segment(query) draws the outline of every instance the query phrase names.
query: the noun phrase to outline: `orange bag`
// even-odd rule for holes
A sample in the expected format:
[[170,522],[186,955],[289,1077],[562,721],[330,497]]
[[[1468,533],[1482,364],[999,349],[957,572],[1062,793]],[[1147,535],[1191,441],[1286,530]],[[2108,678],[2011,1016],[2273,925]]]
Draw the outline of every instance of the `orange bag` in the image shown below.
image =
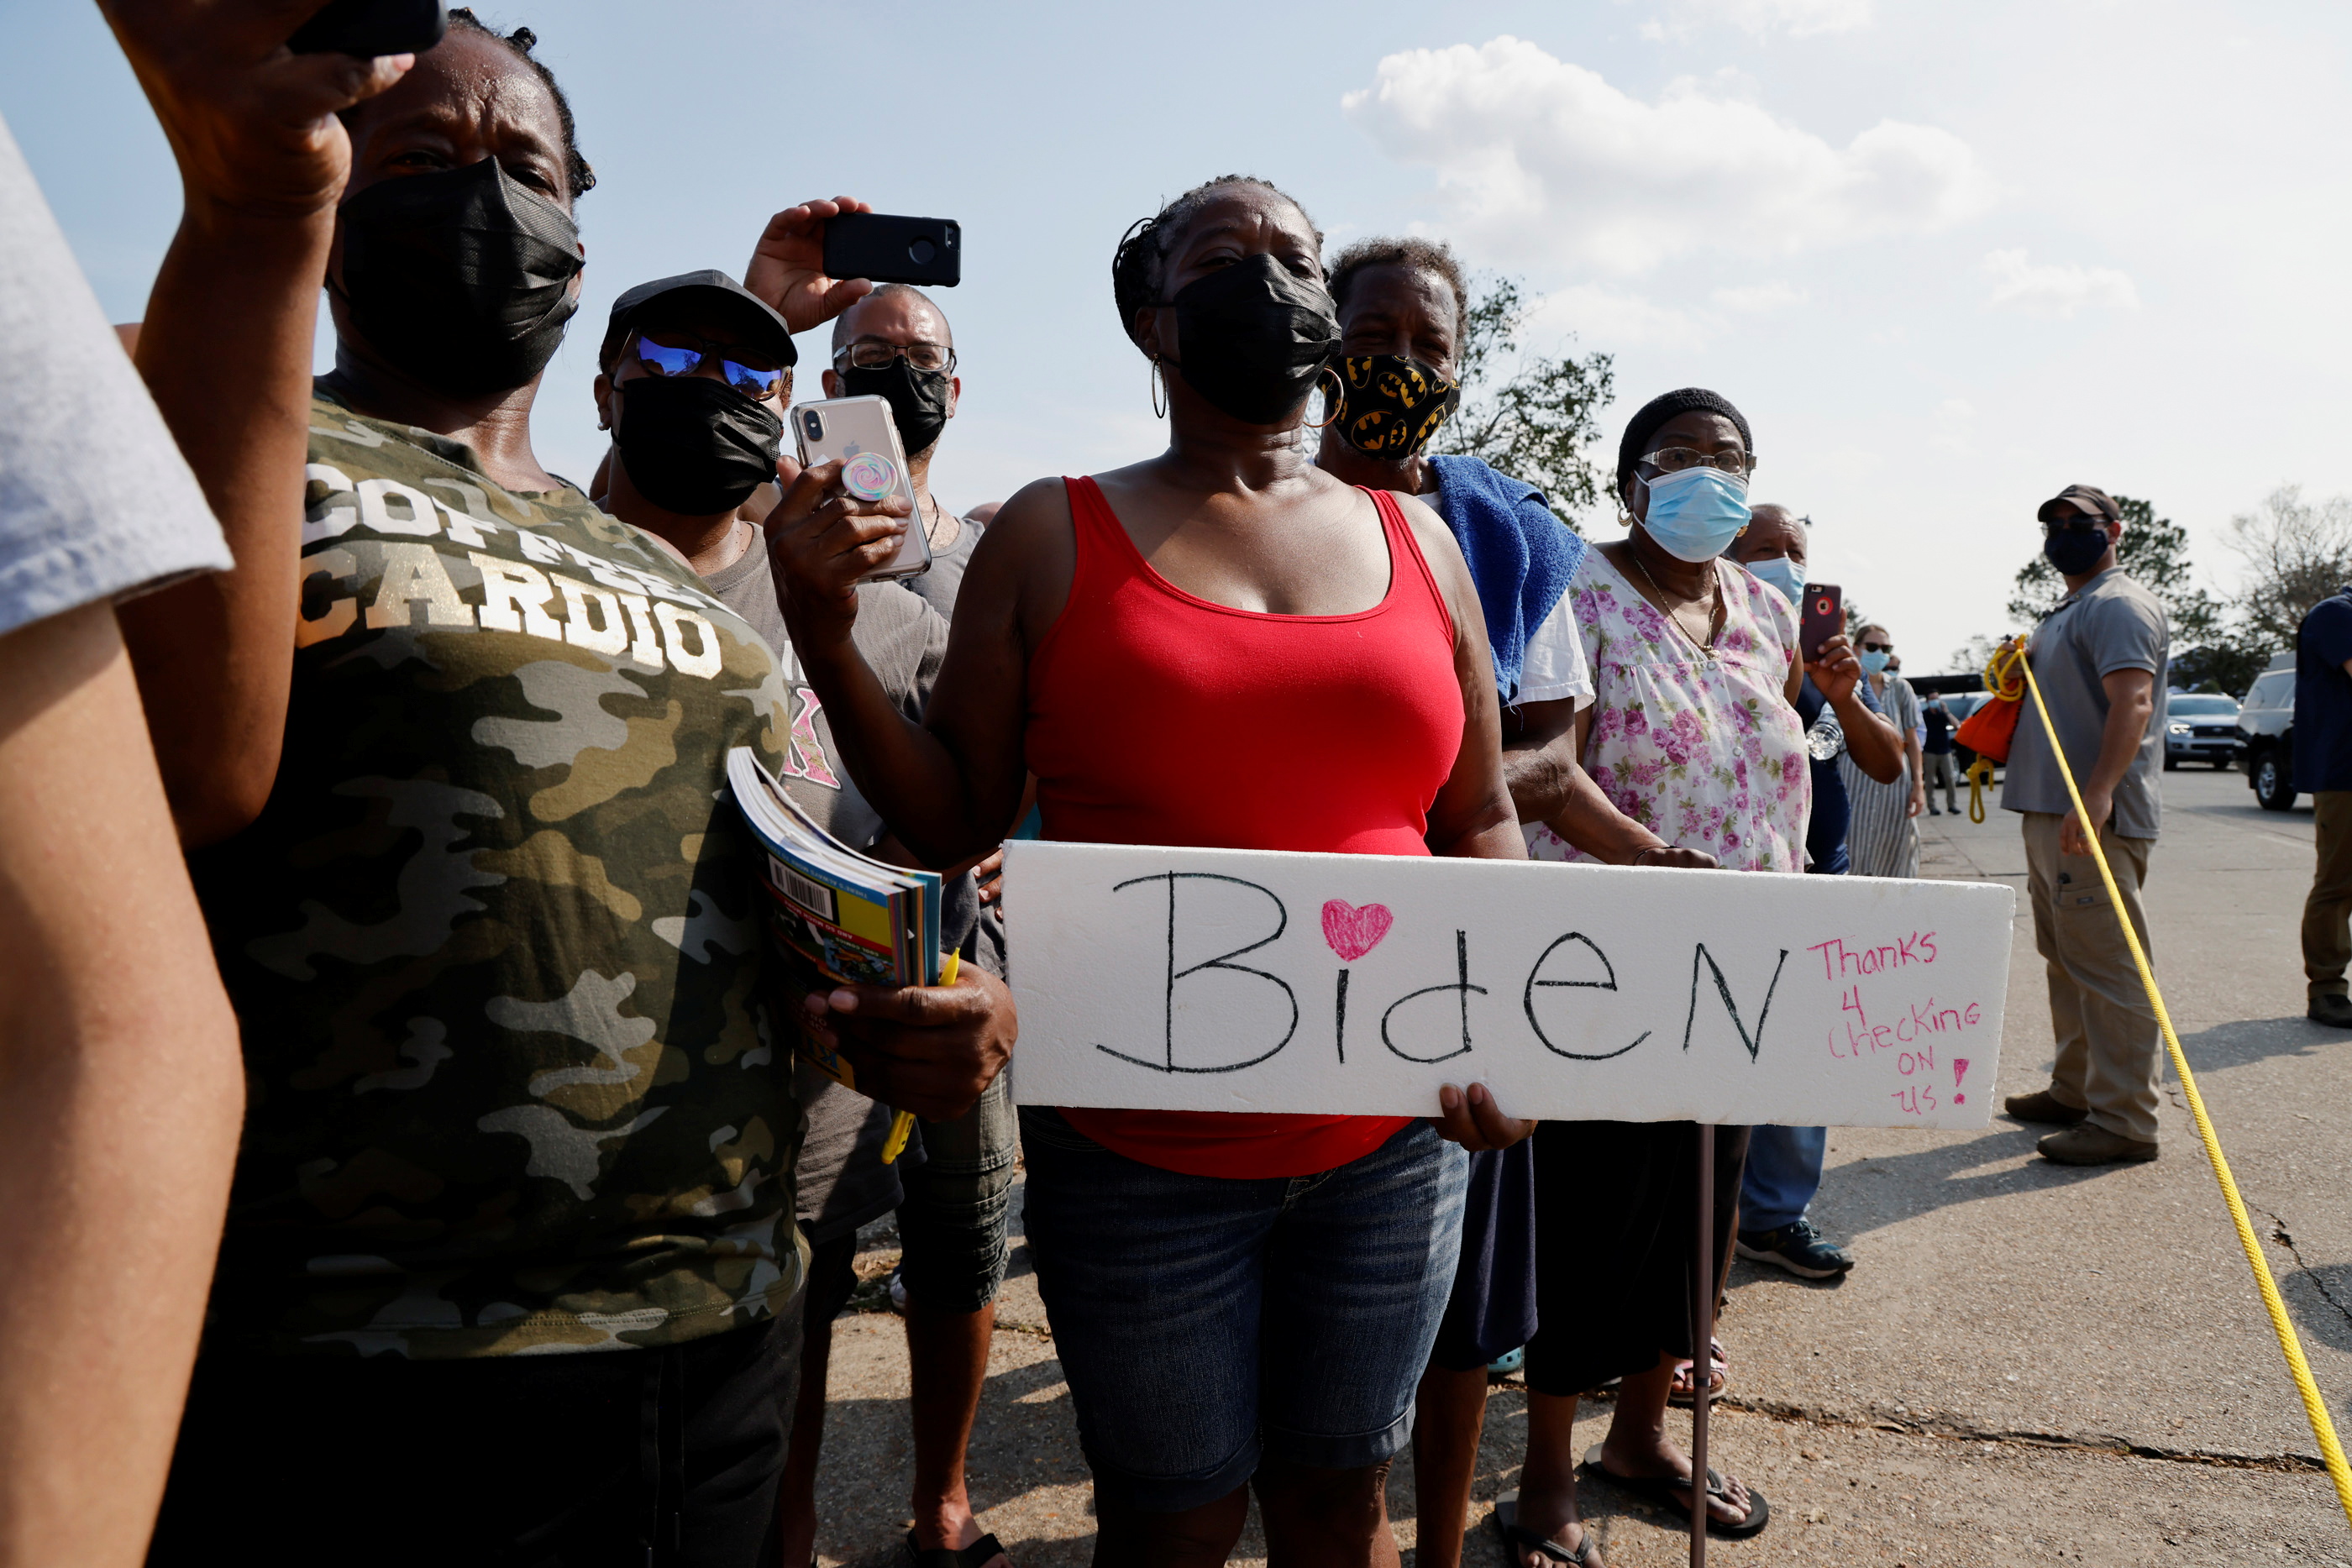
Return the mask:
[[1993,695],[1957,727],[1955,742],[1995,764],[2006,764],[2020,716],[2024,691],[2023,674],[2019,667],[2024,656],[2024,643],[2021,640],[1998,649],[1985,670],[1987,684]]

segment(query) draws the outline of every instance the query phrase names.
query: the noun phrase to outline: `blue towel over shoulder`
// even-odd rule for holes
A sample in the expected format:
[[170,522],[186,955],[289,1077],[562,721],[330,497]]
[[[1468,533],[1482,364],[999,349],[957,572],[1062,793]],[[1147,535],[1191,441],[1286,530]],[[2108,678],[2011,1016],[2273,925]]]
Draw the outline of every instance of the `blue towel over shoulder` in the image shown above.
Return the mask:
[[1429,459],[1438,477],[1437,508],[1459,544],[1473,576],[1487,627],[1500,700],[1507,706],[1517,700],[1528,636],[1550,614],[1571,580],[1586,549],[1586,541],[1549,512],[1543,494],[1536,487],[1500,473],[1480,459],[1460,455],[1433,455]]

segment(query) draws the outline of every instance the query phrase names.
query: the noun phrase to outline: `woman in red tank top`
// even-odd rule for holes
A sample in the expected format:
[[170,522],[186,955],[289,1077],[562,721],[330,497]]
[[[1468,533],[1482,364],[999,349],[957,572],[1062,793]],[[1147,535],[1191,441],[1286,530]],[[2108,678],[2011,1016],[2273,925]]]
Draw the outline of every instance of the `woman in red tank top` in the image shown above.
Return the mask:
[[[903,841],[934,865],[971,860],[1002,841],[1034,770],[1046,838],[1118,842],[1522,859],[1525,847],[1501,774],[1494,676],[1476,593],[1448,528],[1417,499],[1351,488],[1317,469],[1300,431],[1306,405],[1338,339],[1314,225],[1293,200],[1258,181],[1229,178],[1195,189],[1129,234],[1113,267],[1122,323],[1164,387],[1172,440],[1162,455],[1091,478],[1037,481],[1005,503],[974,554],[926,724],[907,723],[850,644],[857,576],[889,557],[906,523],[838,500],[772,540],[793,641],[852,770]],[[1477,1087],[1446,1091],[1432,1119],[1024,1109],[1028,1234],[1097,1488],[1098,1562],[1223,1563],[1256,1477],[1274,1563],[1345,1542],[1347,1560],[1387,1561],[1381,1468],[1406,1437],[1407,1414],[1455,1268],[1464,1146],[1496,1147],[1526,1134]]]

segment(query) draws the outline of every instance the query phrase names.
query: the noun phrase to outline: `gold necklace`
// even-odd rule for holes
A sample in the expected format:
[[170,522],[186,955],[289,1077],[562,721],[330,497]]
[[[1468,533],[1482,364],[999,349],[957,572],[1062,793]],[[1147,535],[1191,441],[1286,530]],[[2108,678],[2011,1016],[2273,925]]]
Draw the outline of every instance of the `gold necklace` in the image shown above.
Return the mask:
[[[1716,611],[1719,607],[1721,593],[1719,571],[1712,571],[1712,591],[1708,598],[1707,635],[1704,640],[1692,638],[1674,609],[1665,608],[1666,619],[1711,660],[1717,656],[1713,641],[1717,633]],[[1662,607],[1667,606],[1668,596],[1640,559],[1638,551],[1629,539],[1627,543],[1627,556],[1658,597]]]

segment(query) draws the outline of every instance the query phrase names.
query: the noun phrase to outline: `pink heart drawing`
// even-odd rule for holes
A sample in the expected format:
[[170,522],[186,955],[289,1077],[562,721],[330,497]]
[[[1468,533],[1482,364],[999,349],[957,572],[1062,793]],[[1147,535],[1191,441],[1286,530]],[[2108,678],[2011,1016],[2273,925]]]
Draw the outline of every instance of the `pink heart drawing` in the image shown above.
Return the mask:
[[1326,902],[1322,910],[1322,926],[1328,945],[1345,961],[1353,962],[1367,954],[1383,939],[1394,922],[1389,907],[1376,903],[1359,907],[1337,899]]

